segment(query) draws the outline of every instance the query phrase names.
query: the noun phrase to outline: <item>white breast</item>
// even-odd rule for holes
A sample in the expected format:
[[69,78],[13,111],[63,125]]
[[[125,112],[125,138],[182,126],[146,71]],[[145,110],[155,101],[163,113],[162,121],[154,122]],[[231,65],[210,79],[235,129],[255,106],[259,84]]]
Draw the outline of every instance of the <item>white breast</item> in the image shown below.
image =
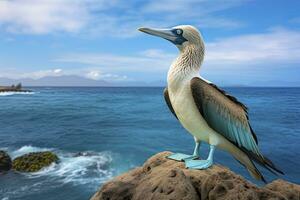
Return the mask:
[[194,136],[199,140],[203,141],[208,142],[209,138],[209,134],[211,130],[201,115],[197,108],[193,98],[190,86],[190,81],[192,77],[188,77],[190,78],[174,82],[168,82],[168,89],[171,103],[176,114],[180,122],[186,130]]

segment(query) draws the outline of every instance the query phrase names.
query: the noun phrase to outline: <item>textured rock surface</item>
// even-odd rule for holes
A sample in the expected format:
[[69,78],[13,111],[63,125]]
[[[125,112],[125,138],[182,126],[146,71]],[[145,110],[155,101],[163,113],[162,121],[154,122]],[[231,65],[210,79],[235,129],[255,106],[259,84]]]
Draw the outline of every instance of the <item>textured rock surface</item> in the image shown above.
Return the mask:
[[261,188],[256,186],[223,166],[216,165],[206,170],[193,170],[185,169],[184,163],[170,160],[165,158],[171,152],[162,152],[152,157],[146,161],[142,167],[139,167],[117,177],[103,185],[100,189],[90,200],[148,200],[152,199],[185,200],[214,200],[218,199],[223,200],[228,199],[233,200],[237,199],[246,200],[266,199],[273,200],[300,200],[300,186],[281,180],[277,180]]
[[12,166],[12,162],[10,156],[4,151],[0,151],[0,172],[6,171],[10,170]]
[[47,151],[45,152],[36,152],[23,155],[13,160],[13,162],[12,166],[14,170],[22,172],[34,172],[38,171],[44,167],[46,167],[53,163],[54,162],[58,162],[59,159],[58,158],[54,153]]

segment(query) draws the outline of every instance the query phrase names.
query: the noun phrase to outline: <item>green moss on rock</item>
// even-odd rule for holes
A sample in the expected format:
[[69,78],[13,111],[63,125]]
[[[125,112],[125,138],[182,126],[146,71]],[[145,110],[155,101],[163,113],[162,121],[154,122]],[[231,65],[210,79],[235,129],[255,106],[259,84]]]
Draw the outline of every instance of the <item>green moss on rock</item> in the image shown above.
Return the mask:
[[59,158],[54,153],[47,151],[45,152],[36,152],[23,155],[13,160],[13,162],[12,166],[14,170],[22,172],[36,172],[40,170],[45,167],[49,166],[50,165],[54,162],[58,162],[59,160]]

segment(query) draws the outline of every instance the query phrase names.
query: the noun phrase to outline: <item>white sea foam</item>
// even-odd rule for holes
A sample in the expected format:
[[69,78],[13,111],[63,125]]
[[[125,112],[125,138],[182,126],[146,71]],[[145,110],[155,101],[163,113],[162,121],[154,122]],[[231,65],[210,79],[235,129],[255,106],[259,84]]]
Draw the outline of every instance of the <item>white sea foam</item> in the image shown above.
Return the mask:
[[29,178],[37,178],[46,176],[55,182],[57,181],[63,184],[70,183],[77,185],[86,184],[91,186],[96,187],[103,182],[113,176],[114,171],[111,165],[113,160],[111,152],[87,152],[73,153],[61,151],[55,149],[35,147],[28,145],[29,146],[24,146],[17,150],[11,153],[12,157],[16,157],[28,153],[33,152],[46,151],[50,150],[56,153],[60,160],[57,164],[54,163],[38,172],[25,174]]
[[34,152],[49,151],[54,149],[48,148],[44,148],[34,147],[30,145],[25,145],[27,146],[22,146],[22,147],[12,152],[11,153],[11,157],[13,158],[29,153]]
[[36,93],[34,92],[0,92],[0,96],[5,96],[18,95],[22,94],[25,95],[23,94],[27,95],[31,95]]

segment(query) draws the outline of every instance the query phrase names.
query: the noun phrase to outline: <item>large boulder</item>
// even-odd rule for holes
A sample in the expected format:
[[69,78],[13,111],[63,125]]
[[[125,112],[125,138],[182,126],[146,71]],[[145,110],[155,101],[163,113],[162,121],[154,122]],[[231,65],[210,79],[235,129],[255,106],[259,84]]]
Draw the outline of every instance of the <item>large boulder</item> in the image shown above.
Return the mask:
[[49,151],[44,151],[46,152],[39,152],[29,153],[16,158],[16,159],[13,160],[12,168],[17,171],[24,172],[36,172],[42,169],[43,168],[48,166],[55,162],[59,162],[59,158],[53,153]]
[[91,199],[92,200],[148,200],[152,199],[169,200],[201,200],[233,200],[237,199],[242,200],[254,200],[258,199],[263,200],[300,200],[300,186],[281,180],[277,180],[263,187],[259,187],[249,182],[242,177],[229,170],[228,168],[218,165],[214,165],[210,168],[205,170],[196,170],[186,169],[184,163],[166,159],[170,152],[163,152],[155,155],[146,161],[142,167],[136,168],[105,183]]
[[12,161],[9,155],[4,151],[0,150],[0,172],[7,171],[11,169],[12,165]]

